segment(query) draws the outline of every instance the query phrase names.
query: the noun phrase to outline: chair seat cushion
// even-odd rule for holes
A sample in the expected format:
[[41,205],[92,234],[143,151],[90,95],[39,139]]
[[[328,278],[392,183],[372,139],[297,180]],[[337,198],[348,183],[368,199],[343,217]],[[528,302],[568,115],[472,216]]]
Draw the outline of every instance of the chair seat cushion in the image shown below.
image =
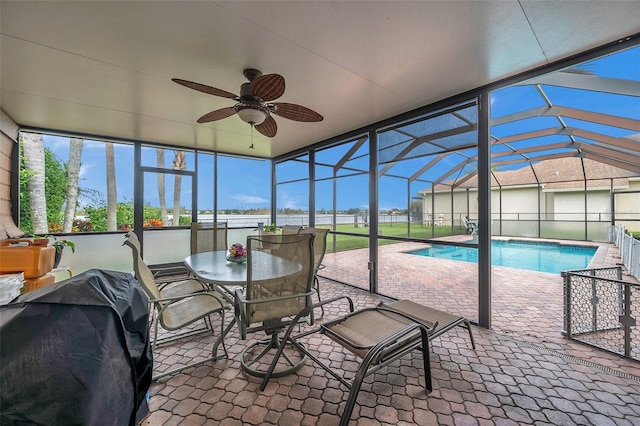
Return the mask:
[[[406,300],[379,305],[382,309],[371,308],[363,309],[321,326],[326,335],[358,356],[364,358],[369,350],[379,343],[401,330],[413,322],[418,322],[431,329],[437,322],[436,328],[430,332],[430,338],[434,338],[455,326],[465,321],[463,317],[451,314]],[[403,347],[419,343],[421,333],[417,330],[409,336],[404,338],[398,346]],[[410,318],[395,314],[389,310],[400,312]]]
[[195,279],[185,279],[187,280],[175,281],[161,288],[160,293],[162,298],[181,296],[194,293],[201,292],[205,290],[205,288],[201,282]]
[[[359,357],[364,358],[369,350],[382,341],[406,327],[411,321],[405,318],[386,311],[374,309],[368,309],[357,311],[352,315],[345,317],[341,320],[334,321],[322,326],[326,335],[352,352]],[[419,339],[419,333],[416,331],[415,339]]]
[[161,322],[163,327],[168,330],[176,330],[192,323],[200,319],[206,315],[222,311],[224,309],[230,308],[230,306],[218,293],[209,292],[207,293],[195,294],[184,299],[167,306],[160,317]]

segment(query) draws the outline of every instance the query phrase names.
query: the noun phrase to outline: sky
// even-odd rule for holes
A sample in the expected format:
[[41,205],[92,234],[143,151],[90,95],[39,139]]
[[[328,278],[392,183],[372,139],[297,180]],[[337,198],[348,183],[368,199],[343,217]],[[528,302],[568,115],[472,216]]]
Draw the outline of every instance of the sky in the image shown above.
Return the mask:
[[[270,179],[271,166],[269,160],[252,160],[218,155],[218,210],[268,208],[271,190]],[[582,91],[544,85],[545,93],[558,105],[640,119],[640,98]],[[430,161],[429,156],[397,163],[379,183],[379,210],[405,209],[409,198],[417,196],[419,190],[429,187],[429,183],[416,181],[407,189],[407,180],[393,176],[410,176]],[[341,170],[335,184],[337,211],[353,208],[368,209],[368,176],[355,171],[369,168],[366,142],[346,165],[352,170]],[[105,143],[85,140],[82,157],[80,187],[84,190],[80,205],[96,204],[95,199],[106,199],[106,178]],[[276,167],[278,208],[308,209],[308,181],[299,181],[307,177],[306,162],[287,162]],[[640,77],[640,46],[577,66],[583,70],[604,77],[638,81]],[[334,186],[332,166],[346,153],[355,142],[316,152],[316,162],[323,164],[316,168],[316,209],[332,210]],[[493,93],[491,99],[492,118],[546,105],[533,86],[520,86],[502,89]],[[131,201],[133,197],[133,161],[134,151],[132,145],[115,144],[117,195],[119,201]],[[198,209],[203,210],[213,209],[213,155],[201,155],[198,159]],[[538,119],[491,128],[491,134],[498,137],[525,132],[539,127],[542,120]],[[45,135],[44,142],[64,163],[68,161],[68,138]],[[158,207],[157,175],[148,171],[145,175],[145,202]],[[621,129],[611,129],[591,123],[579,123],[581,127],[616,136],[628,136],[631,132]],[[191,209],[191,177],[183,177],[181,205]],[[156,148],[144,147],[142,154],[143,166],[156,167]],[[455,164],[445,159],[430,170],[431,175],[421,176],[426,179],[445,172]],[[172,207],[173,181],[169,176],[166,182],[167,206]],[[186,156],[187,170],[195,170],[195,154],[189,151]],[[165,150],[165,164],[169,169],[174,156],[174,150]],[[549,118],[549,127],[558,125],[554,118]],[[542,140],[528,143],[550,143]],[[567,119],[567,125],[577,124]]]

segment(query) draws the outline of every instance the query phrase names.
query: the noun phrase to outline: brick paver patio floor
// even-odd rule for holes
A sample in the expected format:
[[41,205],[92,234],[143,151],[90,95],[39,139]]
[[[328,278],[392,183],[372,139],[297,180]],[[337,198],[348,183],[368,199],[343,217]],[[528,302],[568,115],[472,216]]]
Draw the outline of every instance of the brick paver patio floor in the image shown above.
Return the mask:
[[[351,418],[352,425],[517,425],[523,424],[584,425],[640,425],[640,364],[566,339],[562,335],[562,280],[554,274],[526,273],[507,268],[492,268],[492,329],[473,327],[477,350],[471,350],[466,329],[455,329],[433,341],[431,360],[434,392],[425,395],[421,355],[415,351],[366,379]],[[144,425],[336,425],[349,393],[338,381],[309,361],[297,374],[271,380],[264,392],[259,390],[260,381],[240,370],[239,354],[256,336],[242,342],[235,327],[226,340],[230,357],[154,382],[150,390],[150,414]],[[426,263],[404,265],[405,261],[394,261],[409,245],[383,246],[385,262],[394,267],[380,272],[386,281],[379,291],[385,294],[410,299],[477,319],[477,273],[463,270],[466,265],[453,266],[426,258]],[[201,336],[158,348],[154,358],[156,371],[163,371],[176,363],[189,362],[205,356],[210,352],[214,336]],[[311,350],[344,371],[354,372],[358,364],[356,359],[322,336],[315,335],[305,341]],[[371,306],[386,298],[321,278],[320,283],[323,298],[347,294],[354,300],[356,307]],[[332,259],[328,253],[326,276],[347,277],[349,282],[360,285],[368,279],[356,267],[349,269],[345,256]],[[603,244],[591,266],[612,266],[619,261],[616,247]],[[328,307],[325,318],[333,318],[347,312],[344,303]],[[422,283],[426,275],[440,277],[425,287]],[[433,287],[433,282],[443,283],[443,288]],[[350,254],[349,261],[358,262],[356,256]]]

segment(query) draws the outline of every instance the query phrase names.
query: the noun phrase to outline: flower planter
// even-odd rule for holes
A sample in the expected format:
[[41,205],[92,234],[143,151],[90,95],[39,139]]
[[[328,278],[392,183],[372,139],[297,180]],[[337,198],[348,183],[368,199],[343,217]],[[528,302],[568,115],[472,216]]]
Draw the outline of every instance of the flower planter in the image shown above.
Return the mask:
[[40,244],[34,244],[30,239],[8,239],[0,242],[0,273],[15,273],[24,272],[24,278],[36,278],[45,275],[53,269],[55,251],[54,247]]
[[262,244],[263,248],[271,248],[275,247],[275,243],[277,242],[276,237],[276,232],[274,231],[261,231],[260,233],[260,237],[262,241]]

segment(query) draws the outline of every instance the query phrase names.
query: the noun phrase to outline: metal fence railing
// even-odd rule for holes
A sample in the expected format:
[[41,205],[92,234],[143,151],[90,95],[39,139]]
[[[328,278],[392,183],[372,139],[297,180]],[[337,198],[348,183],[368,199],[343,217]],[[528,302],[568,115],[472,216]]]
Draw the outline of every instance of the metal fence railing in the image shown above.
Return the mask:
[[622,262],[628,273],[640,281],[640,241],[636,239],[631,235],[627,233],[625,227],[618,225],[609,227],[609,241],[615,244],[619,249]]
[[640,285],[633,283],[622,281],[622,267],[609,267],[576,271],[563,272],[564,286],[564,334],[569,338],[620,355],[640,361],[640,349],[637,344],[640,330],[636,326],[637,311],[640,307]]

